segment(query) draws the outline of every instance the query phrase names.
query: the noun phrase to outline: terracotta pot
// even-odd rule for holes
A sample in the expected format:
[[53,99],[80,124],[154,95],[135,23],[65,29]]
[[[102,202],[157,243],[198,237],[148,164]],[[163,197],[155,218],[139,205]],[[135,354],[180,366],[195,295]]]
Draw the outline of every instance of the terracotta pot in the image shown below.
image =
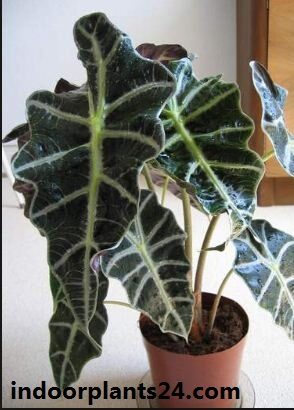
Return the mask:
[[[170,399],[157,399],[158,408],[233,408],[237,406],[238,400],[236,396],[236,391],[232,391],[232,397],[228,397],[228,391],[224,392],[225,398],[220,398],[221,392],[221,388],[228,387],[238,387],[240,374],[241,362],[249,324],[247,315],[240,305],[228,298],[222,296],[220,304],[232,304],[243,319],[245,332],[245,336],[236,344],[230,348],[221,352],[201,355],[197,356],[177,353],[168,351],[160,348],[152,344],[143,337],[145,347],[147,351],[153,384],[156,388],[157,393],[163,391],[163,386],[159,387],[160,382],[165,382],[169,383],[170,389],[167,393]],[[170,395],[174,388],[178,382],[182,382],[183,390],[185,397],[181,399]],[[208,308],[212,305],[215,295],[207,293],[203,293],[203,307]],[[145,320],[151,320],[141,314],[140,321],[140,325],[141,333]],[[202,388],[204,390],[197,390],[198,397],[203,395],[203,398],[195,398],[193,394],[195,387]],[[205,391],[212,397],[218,392],[218,397],[214,399],[206,397]],[[190,393],[190,400],[185,396]],[[210,387],[215,389],[205,390]]]

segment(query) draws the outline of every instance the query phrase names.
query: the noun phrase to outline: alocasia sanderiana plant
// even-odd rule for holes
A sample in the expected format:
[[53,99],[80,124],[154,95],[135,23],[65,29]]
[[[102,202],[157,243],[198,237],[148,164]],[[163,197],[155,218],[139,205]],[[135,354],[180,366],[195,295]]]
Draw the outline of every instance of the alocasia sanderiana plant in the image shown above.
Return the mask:
[[[79,58],[87,71],[87,82],[79,87],[60,79],[54,91],[37,91],[27,99],[27,123],[15,128],[3,141],[17,139],[19,148],[11,163],[16,180],[14,188],[26,196],[25,214],[47,240],[49,273],[55,311],[50,321],[50,357],[56,382],[62,388],[78,380],[83,367],[88,360],[101,354],[103,335],[107,327],[107,315],[104,303],[108,288],[108,278],[118,278],[126,290],[131,306],[150,317],[164,333],[168,332],[183,338],[209,339],[220,294],[213,305],[208,326],[203,325],[201,300],[204,265],[212,233],[220,214],[228,212],[231,222],[231,239],[236,247],[236,258],[221,287],[234,271],[242,276],[260,305],[271,312],[276,323],[284,327],[294,339],[294,238],[274,228],[266,221],[253,219],[256,202],[256,191],[264,172],[264,162],[269,156],[262,158],[247,146],[253,131],[253,121],[241,111],[238,85],[223,82],[219,76],[198,80],[193,73],[192,63],[182,46],[143,44],[135,51],[128,36],[120,31],[100,12],[79,19],[73,30]],[[283,113],[286,91],[273,83],[265,69],[256,62],[251,64],[254,84],[261,98],[263,109],[262,127],[272,142],[276,156],[286,171],[293,176],[294,164],[293,136],[285,128]],[[210,222],[199,254],[194,286],[192,282],[192,257],[191,206],[208,215]],[[183,200],[185,232],[179,227],[172,212],[163,206],[165,193],[168,188]],[[163,184],[162,200],[160,205],[152,182]],[[139,174],[144,174],[149,189],[139,189]],[[223,249],[227,242],[216,249]]]

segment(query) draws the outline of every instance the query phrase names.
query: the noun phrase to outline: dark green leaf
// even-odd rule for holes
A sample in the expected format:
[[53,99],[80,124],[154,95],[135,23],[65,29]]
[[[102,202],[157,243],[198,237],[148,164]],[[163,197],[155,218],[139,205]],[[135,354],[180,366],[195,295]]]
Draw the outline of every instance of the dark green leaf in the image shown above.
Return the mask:
[[89,332],[85,333],[84,329],[74,317],[60,286],[57,279],[51,274],[51,287],[54,298],[55,311],[49,324],[51,336],[50,347],[50,357],[54,376],[57,384],[60,388],[64,388],[77,381],[84,365],[91,359],[101,355],[102,347],[102,337],[106,330],[107,326],[107,313],[103,303],[107,293],[108,287],[108,281],[103,274],[99,271],[99,282],[97,303],[95,313],[89,324]]
[[273,145],[277,159],[288,174],[294,177],[294,136],[287,129],[285,125],[283,111],[288,91],[273,82],[269,74],[263,66],[257,62],[254,61],[250,63],[252,70],[253,83],[261,99],[263,111],[262,120],[262,128],[271,141]]
[[[28,122],[21,125],[16,127],[4,138],[2,142],[6,143],[10,141],[17,140],[19,150],[23,145],[29,141],[31,134]],[[20,193],[24,195],[25,201],[24,213],[27,218],[29,218],[29,211],[34,194],[35,190],[33,185],[29,183],[16,179],[14,184],[13,189]],[[60,93],[64,92],[71,91],[78,88],[78,87],[70,83],[66,80],[61,78],[57,83],[54,90],[55,93]],[[16,155],[15,153],[12,157],[11,161],[12,163]]]
[[191,325],[194,300],[188,276],[190,266],[185,256],[184,249],[185,233],[179,228],[171,211],[159,205],[155,194],[146,190],[142,190],[139,211],[137,216],[123,240],[117,248],[108,252],[102,257],[101,268],[107,276],[119,279],[126,289],[131,305],[147,315],[159,326],[162,332],[171,332],[187,339]]
[[290,235],[274,228],[267,222],[263,220],[253,220],[251,229],[255,233],[255,238],[249,230],[244,231],[240,237],[234,241],[237,252],[234,269],[245,281],[253,293],[254,297],[261,306],[271,312],[275,322],[286,329],[290,337],[294,340],[294,238]]
[[220,76],[197,80],[193,74],[191,62],[187,59],[178,61],[169,63],[168,67],[177,78],[177,91],[164,110],[162,116],[166,133],[166,142],[164,150],[158,158],[158,163],[170,176],[193,193],[206,212],[216,215],[228,211],[233,221],[235,235],[242,231],[251,219],[256,203],[256,190],[263,173],[263,164],[259,156],[248,148],[248,140],[252,133],[253,127],[252,121],[240,109],[240,93],[238,87],[234,84],[226,83],[220,80]]
[[34,186],[35,191],[29,211],[30,219],[48,239],[48,260],[51,272],[58,278],[67,302],[76,320],[83,324],[85,332],[95,313],[98,287],[97,275],[89,267],[92,256],[98,251],[112,247],[121,239],[136,213],[138,196],[137,178],[144,161],[157,155],[163,144],[163,131],[158,115],[174,88],[174,79],[162,65],[140,57],[133,48],[129,38],[110,23],[105,15],[97,13],[81,18],[75,25],[74,34],[79,50],[79,56],[87,70],[88,83],[80,88],[58,94],[45,91],[35,92],[27,101],[27,114],[31,135],[29,141],[21,148],[12,165],[16,179]]

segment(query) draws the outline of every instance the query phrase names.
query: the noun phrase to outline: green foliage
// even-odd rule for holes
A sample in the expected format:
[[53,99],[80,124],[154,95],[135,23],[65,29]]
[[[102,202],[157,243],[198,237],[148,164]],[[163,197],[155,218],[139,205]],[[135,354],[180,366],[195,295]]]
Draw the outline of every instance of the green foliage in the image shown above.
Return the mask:
[[[118,278],[126,289],[131,305],[151,318],[163,332],[169,332],[188,339],[193,319],[193,297],[191,279],[191,268],[184,251],[185,234],[177,224],[171,211],[159,205],[155,193],[139,189],[138,177],[146,161],[153,169],[153,178],[159,183],[167,174],[170,178],[169,188],[179,197],[183,187],[188,192],[192,205],[205,214],[217,215],[226,212],[231,216],[233,238],[237,253],[234,269],[243,277],[260,305],[271,312],[276,323],[284,327],[293,339],[294,240],[290,235],[273,228],[265,221],[251,221],[256,205],[256,190],[265,170],[259,156],[248,148],[248,142],[253,130],[253,122],[241,111],[239,90],[236,85],[223,82],[219,76],[198,80],[194,75],[185,49],[178,45],[156,45],[146,43],[134,49],[128,36],[119,30],[100,12],[79,19],[74,28],[74,36],[79,52],[79,57],[87,71],[87,82],[79,88],[61,79],[53,92],[37,91],[27,99],[27,123],[16,127],[3,141],[17,139],[19,149],[11,164],[16,180],[14,188],[25,195],[25,214],[47,240],[51,288],[54,302],[54,311],[50,323],[50,357],[56,382],[62,388],[78,380],[83,367],[88,360],[101,354],[102,338],[107,326],[107,314],[103,303],[108,291],[108,277]],[[286,95],[285,90],[274,84],[263,67],[253,62],[253,80],[263,102],[263,128],[271,139],[278,159],[289,174],[294,175],[293,136],[285,128],[282,112]]]

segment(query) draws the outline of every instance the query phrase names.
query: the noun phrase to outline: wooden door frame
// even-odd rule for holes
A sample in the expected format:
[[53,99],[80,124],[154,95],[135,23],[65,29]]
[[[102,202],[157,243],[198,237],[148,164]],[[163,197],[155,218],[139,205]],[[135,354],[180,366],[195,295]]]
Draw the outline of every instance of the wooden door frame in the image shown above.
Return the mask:
[[[251,72],[248,62],[251,60],[257,60],[267,68],[268,62],[268,41],[269,19],[269,0],[237,0],[236,14],[237,26],[237,82],[240,87],[242,101],[242,108],[255,121],[255,130],[250,142],[250,147],[261,155],[264,155],[264,145],[265,137],[260,124],[262,113],[261,103],[252,83]],[[272,177],[264,176],[257,193],[258,205],[262,206],[279,205],[294,204],[294,184],[291,177]]]

